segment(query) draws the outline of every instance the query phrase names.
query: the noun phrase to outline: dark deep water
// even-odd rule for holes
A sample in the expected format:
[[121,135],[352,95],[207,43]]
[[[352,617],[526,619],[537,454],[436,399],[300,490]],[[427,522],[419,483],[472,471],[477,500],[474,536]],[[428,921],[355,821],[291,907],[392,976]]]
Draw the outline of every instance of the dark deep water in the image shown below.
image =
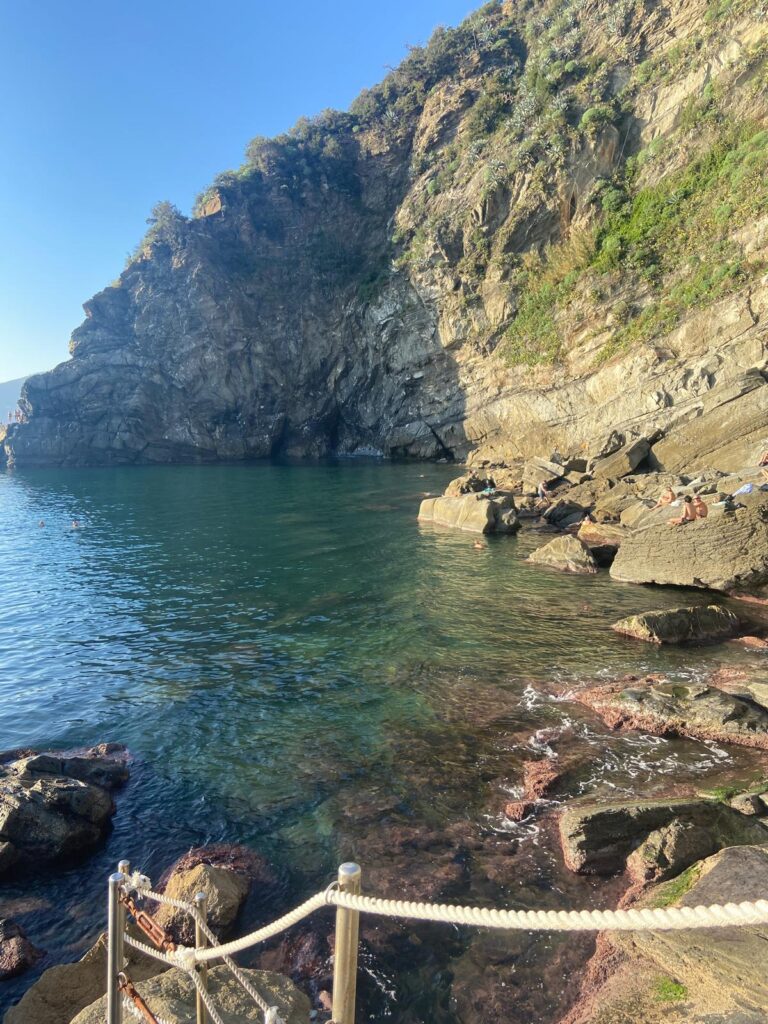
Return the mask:
[[[42,878],[0,882],[0,916],[14,916],[49,955],[39,968],[81,955],[104,925],[105,877],[122,856],[154,877],[189,846],[221,840],[246,842],[267,856],[280,875],[280,889],[257,914],[273,916],[327,883],[340,860],[358,858],[372,891],[384,896],[403,891],[403,880],[446,871],[455,900],[501,905],[561,907],[612,903],[612,885],[566,876],[545,818],[511,825],[499,812],[519,781],[519,763],[545,750],[550,727],[584,762],[569,784],[569,793],[649,794],[743,772],[755,756],[706,744],[612,735],[560,694],[573,682],[640,671],[672,671],[688,676],[755,657],[728,645],[697,651],[654,649],[618,637],[607,627],[622,614],[706,599],[702,595],[618,585],[607,577],[572,578],[527,565],[523,557],[543,539],[530,527],[517,538],[493,538],[478,552],[472,535],[419,526],[415,517],[422,493],[440,491],[456,471],[452,467],[348,462],[332,465],[262,465],[0,473],[0,746],[70,747],[112,740],[127,743],[136,761],[106,847],[78,865],[52,869]],[[412,930],[418,944],[370,935],[362,1019],[447,1024],[502,1020],[550,1023],[587,944],[444,930],[450,934]],[[17,1000],[39,970],[0,986],[0,1010]]]

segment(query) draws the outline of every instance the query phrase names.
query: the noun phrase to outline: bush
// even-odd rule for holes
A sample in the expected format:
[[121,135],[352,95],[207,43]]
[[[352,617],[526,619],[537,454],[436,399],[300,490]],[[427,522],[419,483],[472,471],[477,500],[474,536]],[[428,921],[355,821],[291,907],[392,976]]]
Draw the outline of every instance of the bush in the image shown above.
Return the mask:
[[603,128],[613,123],[615,116],[614,108],[609,104],[605,103],[601,103],[586,110],[583,114],[581,118],[579,127],[588,134],[593,135]]

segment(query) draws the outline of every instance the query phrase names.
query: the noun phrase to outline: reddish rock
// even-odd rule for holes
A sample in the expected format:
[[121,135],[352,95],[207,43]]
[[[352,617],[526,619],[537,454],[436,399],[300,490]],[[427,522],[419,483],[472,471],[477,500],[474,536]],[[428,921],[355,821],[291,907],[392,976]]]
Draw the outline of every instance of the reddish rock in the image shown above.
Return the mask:
[[35,964],[45,954],[32,945],[19,925],[10,919],[0,920],[0,981],[19,975]]
[[522,820],[532,813],[535,807],[535,802],[529,801],[509,801],[504,808],[504,813],[510,820],[518,822]]
[[760,650],[768,650],[768,640],[752,635],[746,635],[734,638],[732,642],[740,644],[740,645],[751,649]]
[[525,762],[523,766],[523,776],[524,794],[527,799],[539,799],[547,795],[561,778],[563,773],[561,769],[552,758]]

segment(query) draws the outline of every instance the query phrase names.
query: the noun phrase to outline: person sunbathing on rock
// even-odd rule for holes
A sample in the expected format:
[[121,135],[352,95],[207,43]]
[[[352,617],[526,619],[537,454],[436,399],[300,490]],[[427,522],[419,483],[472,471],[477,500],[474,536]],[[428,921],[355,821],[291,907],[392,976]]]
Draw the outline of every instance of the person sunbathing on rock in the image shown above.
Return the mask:
[[663,492],[658,501],[653,507],[652,510],[654,510],[669,505],[676,500],[676,496],[675,492],[671,486],[668,486]]
[[693,504],[693,500],[689,494],[684,497],[683,511],[681,516],[669,520],[669,525],[681,525],[685,523],[692,522],[697,518]]
[[700,495],[696,495],[693,499],[693,507],[697,518],[702,519],[708,517],[708,507]]

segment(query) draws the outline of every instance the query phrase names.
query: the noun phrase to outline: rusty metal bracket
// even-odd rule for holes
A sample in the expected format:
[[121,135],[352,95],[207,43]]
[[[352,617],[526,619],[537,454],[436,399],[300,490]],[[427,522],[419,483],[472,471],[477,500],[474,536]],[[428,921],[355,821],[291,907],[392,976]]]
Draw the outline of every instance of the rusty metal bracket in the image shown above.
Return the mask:
[[176,945],[167,931],[147,912],[139,909],[130,895],[121,894],[119,901],[128,911],[132,916],[137,926],[150,940],[157,948],[165,952],[171,952],[176,949]]
[[157,1018],[148,1007],[138,992],[130,979],[125,973],[121,972],[118,976],[118,990],[134,1003],[135,1006],[147,1022],[147,1024],[158,1024]]

